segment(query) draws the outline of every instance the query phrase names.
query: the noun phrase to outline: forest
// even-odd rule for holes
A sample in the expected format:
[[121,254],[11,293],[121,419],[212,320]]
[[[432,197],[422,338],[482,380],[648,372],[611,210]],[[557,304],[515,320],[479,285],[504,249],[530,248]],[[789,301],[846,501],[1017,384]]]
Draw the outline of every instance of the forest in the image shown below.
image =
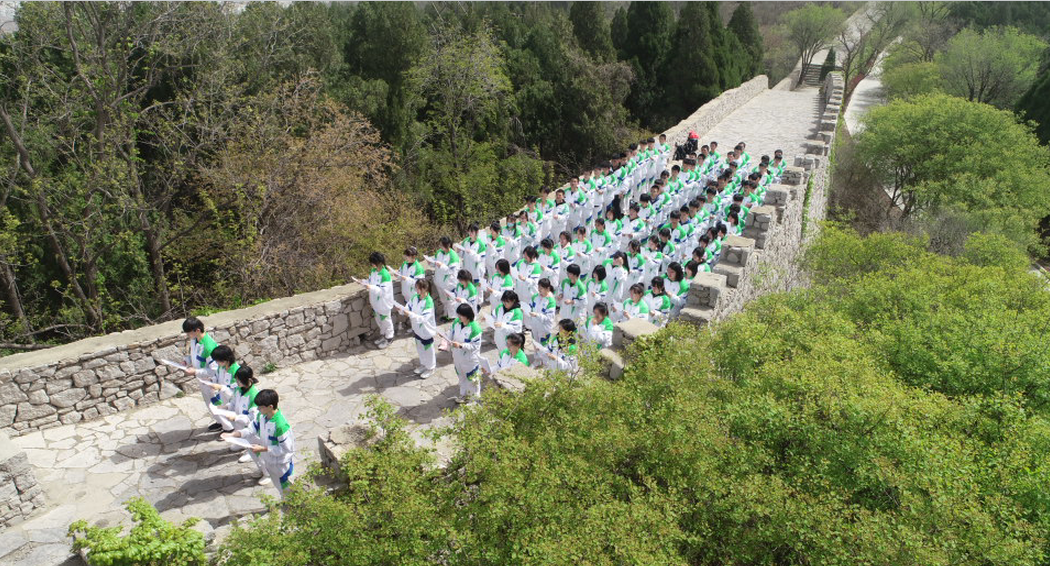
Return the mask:
[[750,4],[742,3],[725,15],[716,3],[380,3],[159,3],[21,3],[16,15],[17,31],[0,35],[0,246],[0,346],[29,349],[197,313],[226,309],[346,282],[374,248],[395,256],[406,243],[429,248],[441,234],[459,234],[468,222],[484,222],[522,206],[524,197],[623,150],[626,144],[678,122],[709,99],[763,71],[763,44]]

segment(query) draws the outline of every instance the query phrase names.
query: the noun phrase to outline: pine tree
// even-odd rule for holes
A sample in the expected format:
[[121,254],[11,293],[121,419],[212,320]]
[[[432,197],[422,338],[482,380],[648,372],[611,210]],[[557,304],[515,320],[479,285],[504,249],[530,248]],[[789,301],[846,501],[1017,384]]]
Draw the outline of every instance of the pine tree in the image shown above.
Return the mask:
[[1044,56],[1040,71],[1028,92],[1021,98],[1017,105],[1017,112],[1023,112],[1024,119],[1035,121],[1036,125],[1035,132],[1041,143],[1046,144],[1050,143],[1050,49]]
[[605,7],[601,2],[589,1],[577,1],[572,4],[569,15],[573,26],[574,34],[580,46],[598,61],[612,61],[616,55],[613,45],[609,22],[605,15]]
[[627,33],[623,44],[624,59],[630,62],[636,75],[636,81],[627,102],[627,106],[635,117],[641,121],[643,125],[650,126],[657,121],[656,117],[660,112],[656,105],[664,98],[658,79],[660,70],[670,51],[671,37],[674,25],[674,14],[669,4],[665,2],[632,2],[627,10]]
[[610,25],[610,32],[613,45],[617,52],[617,57],[620,61],[628,59],[625,50],[627,38],[629,34],[628,16],[625,8],[621,6],[615,12]]
[[760,74],[762,68],[763,54],[763,41],[754,15],[748,2],[741,2],[734,11],[727,27],[729,33],[736,36],[747,53],[748,63],[745,68],[746,74],[744,78],[747,79]]
[[719,93],[719,71],[715,63],[710,21],[708,11],[699,3],[691,2],[683,7],[675,27],[670,54],[663,67],[661,74],[661,81],[665,92],[664,109],[671,123],[684,117],[701,105],[713,98]]

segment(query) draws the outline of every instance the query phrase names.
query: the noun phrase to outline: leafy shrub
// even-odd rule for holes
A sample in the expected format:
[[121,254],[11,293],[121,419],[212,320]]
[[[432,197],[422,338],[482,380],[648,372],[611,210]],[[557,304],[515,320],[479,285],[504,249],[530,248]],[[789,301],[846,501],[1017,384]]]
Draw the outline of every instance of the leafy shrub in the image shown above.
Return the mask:
[[203,534],[191,528],[198,522],[198,518],[190,518],[178,525],[174,525],[162,519],[156,509],[142,497],[136,497],[126,501],[125,507],[132,516],[134,524],[126,536],[121,536],[124,526],[107,527],[89,526],[87,520],[78,520],[69,526],[69,536],[73,537],[73,552],[87,551],[88,566],[195,566],[208,564],[204,553],[205,543]]

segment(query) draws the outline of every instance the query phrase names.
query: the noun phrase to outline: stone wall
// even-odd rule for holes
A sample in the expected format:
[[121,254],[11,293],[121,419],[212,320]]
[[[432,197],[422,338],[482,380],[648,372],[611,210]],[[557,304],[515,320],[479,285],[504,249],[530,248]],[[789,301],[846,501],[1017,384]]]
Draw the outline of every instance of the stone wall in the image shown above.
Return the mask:
[[[163,324],[91,338],[48,349],[13,355],[0,359],[0,428],[14,435],[103,416],[171,397],[181,390],[196,393],[195,379],[161,364],[160,360],[182,361],[187,341],[181,329],[181,320]],[[266,364],[291,365],[343,350],[360,342],[360,337],[376,329],[365,289],[357,283],[271,301],[251,307],[201,317],[208,331],[218,342],[231,345],[238,358],[260,372]]]
[[4,433],[0,431],[0,531],[20,522],[31,514],[33,510],[44,505],[43,491],[37,483],[25,452],[19,449]]
[[703,139],[706,133],[713,128],[726,116],[739,108],[769,88],[768,76],[760,75],[735,88],[725,91],[716,98],[703,105],[691,115],[683,120],[677,125],[664,132],[667,136],[669,144],[674,145],[685,141],[690,131],[694,131]]

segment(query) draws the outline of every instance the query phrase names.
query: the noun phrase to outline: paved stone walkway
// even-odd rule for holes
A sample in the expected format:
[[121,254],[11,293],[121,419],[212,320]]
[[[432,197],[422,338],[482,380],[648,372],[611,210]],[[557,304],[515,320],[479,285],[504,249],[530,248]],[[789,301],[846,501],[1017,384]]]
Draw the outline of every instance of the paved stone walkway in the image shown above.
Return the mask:
[[[200,529],[225,531],[232,518],[261,510],[260,494],[275,494],[273,487],[256,485],[254,464],[238,464],[238,455],[206,430],[210,420],[197,393],[97,420],[36,432],[12,440],[26,450],[45,493],[49,508],[35,517],[0,534],[0,564],[7,566],[42,566],[79,563],[69,557],[68,524],[81,517],[103,525],[127,524],[129,518],[120,505],[130,497],[143,496],[157,507],[166,519],[178,521],[191,516],[203,518]],[[438,369],[430,379],[420,380],[412,373],[417,361],[412,337],[404,335],[383,351],[363,346],[342,355],[281,369],[261,377],[263,386],[275,388],[281,395],[281,405],[294,430],[298,452],[297,469],[317,458],[317,437],[326,430],[363,418],[366,396],[377,393],[393,403],[410,422],[414,437],[424,443],[424,430],[449,423],[452,397],[459,392],[450,354],[439,353]],[[806,88],[796,91],[771,89],[725,117],[702,141],[718,140],[724,153],[743,139],[754,159],[782,148],[789,163],[804,151],[805,138],[814,130],[820,110],[818,89]],[[489,339],[484,354],[494,358],[494,348]],[[436,446],[440,456],[448,447]]]
[[721,120],[719,124],[701,138],[701,143],[705,144],[712,140],[719,142],[719,152],[724,154],[741,141],[747,142],[746,150],[756,162],[762,155],[769,155],[771,159],[775,149],[783,149],[787,165],[793,165],[795,156],[805,154],[805,139],[816,131],[816,125],[821,111],[819,89],[811,87],[794,90],[768,90],[757,96]]
[[[132,497],[141,495],[155,505],[165,519],[177,521],[193,516],[203,519],[199,527],[205,532],[225,527],[235,517],[262,510],[259,495],[276,493],[272,486],[258,486],[254,463],[240,464],[228,445],[206,430],[212,419],[205,414],[199,394],[191,394],[150,406],[88,422],[44,430],[13,439],[26,452],[46,495],[48,511],[0,534],[0,565],[33,566],[63,563],[69,556],[68,524],[81,517],[107,526],[130,521],[121,503]],[[377,393],[400,409],[418,442],[425,442],[422,431],[450,422],[446,410],[456,407],[451,398],[458,394],[458,382],[448,353],[438,354],[439,367],[431,378],[422,381],[412,373],[417,361],[412,337],[400,337],[384,351],[361,346],[350,353],[285,368],[261,377],[261,385],[274,388],[281,394],[281,407],[293,427],[298,451],[297,469],[304,469],[307,462],[317,460],[317,437],[333,427],[364,418],[366,397]],[[484,352],[493,358],[493,345]],[[439,457],[446,447],[437,446]]]

